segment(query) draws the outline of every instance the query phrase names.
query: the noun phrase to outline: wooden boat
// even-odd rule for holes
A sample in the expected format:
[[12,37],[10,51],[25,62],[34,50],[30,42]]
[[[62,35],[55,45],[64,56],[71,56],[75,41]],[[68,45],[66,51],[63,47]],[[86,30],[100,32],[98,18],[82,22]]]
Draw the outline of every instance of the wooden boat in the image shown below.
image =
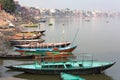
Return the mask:
[[18,33],[10,37],[11,40],[25,40],[28,39],[26,40],[31,39],[36,39],[41,37],[42,36],[39,32],[39,34],[31,33]]
[[73,55],[70,51],[70,53],[68,52],[46,52],[45,55],[46,55],[45,58],[53,59],[51,58],[58,59],[71,57],[76,57],[74,56]]
[[30,54],[35,56],[33,57],[36,59],[54,59],[59,60],[64,59],[68,60],[68,58],[73,57],[71,58],[76,58],[76,56],[75,56],[70,52],[71,53],[67,52],[62,52],[57,51],[53,52],[47,52],[43,54],[40,55],[36,54]]
[[63,80],[85,80],[85,79],[78,76],[76,76],[74,75],[61,72],[60,75],[62,79]]
[[38,24],[28,23],[30,24],[25,24],[24,27],[38,27]]
[[12,54],[14,55],[10,54],[6,54],[8,55],[0,55],[0,59],[32,59],[34,57],[31,55],[16,55]]
[[46,52],[53,52],[57,51],[62,52],[72,52],[77,46],[76,45],[74,46],[68,45],[70,46],[64,47],[57,47],[59,48],[53,47],[49,47],[51,48],[46,47],[40,48],[18,48],[14,47],[14,50],[21,53],[32,54],[44,54]]
[[43,34],[46,30],[22,30],[21,33],[39,33]]
[[34,63],[28,64],[23,64],[19,65],[5,66],[8,68],[19,71],[22,71],[26,73],[37,74],[60,74],[61,72],[65,72],[71,74],[96,74],[100,73],[109,68],[115,64],[115,62],[105,62],[90,60],[83,60],[79,61],[73,60],[66,61],[62,61],[54,62],[56,61],[50,62],[43,61],[43,58],[40,63],[39,61],[38,63],[37,59]]
[[42,47],[47,48],[54,48],[55,47],[56,48],[69,46],[71,43],[69,42],[65,42],[51,43],[43,43],[35,42],[37,43],[32,43],[21,45],[14,45],[15,47],[20,48],[44,48]]
[[33,39],[29,40],[10,40],[10,44],[13,45],[20,45],[32,43],[32,44],[35,43],[41,43],[45,41],[46,40],[40,39]]

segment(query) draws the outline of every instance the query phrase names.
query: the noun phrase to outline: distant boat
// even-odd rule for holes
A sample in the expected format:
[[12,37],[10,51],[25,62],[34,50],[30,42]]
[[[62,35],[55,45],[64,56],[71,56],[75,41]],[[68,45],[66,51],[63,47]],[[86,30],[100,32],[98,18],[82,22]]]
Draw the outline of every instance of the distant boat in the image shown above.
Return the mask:
[[83,60],[79,61],[74,60],[64,61],[55,61],[57,62],[53,61],[51,62],[45,61],[43,60],[45,59],[41,59],[40,63],[38,60],[35,60],[35,62],[30,64],[25,64],[17,65],[5,66],[8,68],[18,71],[22,71],[26,73],[37,74],[51,74],[49,75],[54,74],[60,74],[62,72],[70,74],[95,74],[100,73],[109,68],[115,64],[115,62],[107,62],[103,61],[105,62],[90,60],[85,60],[87,61]]
[[46,21],[46,19],[44,18],[42,18],[37,21],[45,23]]
[[60,75],[62,79],[63,80],[85,80],[85,79],[78,76],[76,76],[74,75],[61,72]]
[[51,26],[54,24],[50,23],[47,25]]
[[89,19],[85,19],[86,22],[90,22],[92,20]]
[[106,21],[106,23],[109,23],[109,21]]

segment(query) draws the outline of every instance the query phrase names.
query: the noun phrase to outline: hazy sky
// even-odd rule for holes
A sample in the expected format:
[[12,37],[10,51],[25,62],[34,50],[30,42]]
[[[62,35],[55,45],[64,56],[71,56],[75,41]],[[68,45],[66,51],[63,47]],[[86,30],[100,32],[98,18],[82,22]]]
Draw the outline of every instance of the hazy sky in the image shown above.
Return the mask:
[[18,0],[21,5],[26,6],[36,7],[45,8],[55,8],[60,9],[67,8],[74,9],[89,10],[105,10],[116,11],[120,11],[120,0]]

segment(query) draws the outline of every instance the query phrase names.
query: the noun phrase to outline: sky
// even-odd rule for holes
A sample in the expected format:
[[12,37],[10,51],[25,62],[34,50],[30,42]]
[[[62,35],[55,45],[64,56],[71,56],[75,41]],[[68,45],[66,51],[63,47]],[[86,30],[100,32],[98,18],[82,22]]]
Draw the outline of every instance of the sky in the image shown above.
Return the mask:
[[68,8],[73,9],[88,10],[100,10],[115,11],[120,11],[120,0],[18,0],[21,5],[24,6],[34,7],[45,8],[50,8],[50,9],[52,8],[55,9],[53,8],[62,9]]

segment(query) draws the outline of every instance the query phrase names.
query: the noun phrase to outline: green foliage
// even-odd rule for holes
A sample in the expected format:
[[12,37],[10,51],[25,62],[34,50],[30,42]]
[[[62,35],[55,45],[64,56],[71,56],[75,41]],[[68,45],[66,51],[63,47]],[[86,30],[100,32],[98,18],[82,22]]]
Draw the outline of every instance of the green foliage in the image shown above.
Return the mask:
[[15,4],[13,0],[0,0],[0,2],[2,5],[3,10],[7,11],[5,12],[10,12],[10,13],[15,11],[15,8],[16,10]]

